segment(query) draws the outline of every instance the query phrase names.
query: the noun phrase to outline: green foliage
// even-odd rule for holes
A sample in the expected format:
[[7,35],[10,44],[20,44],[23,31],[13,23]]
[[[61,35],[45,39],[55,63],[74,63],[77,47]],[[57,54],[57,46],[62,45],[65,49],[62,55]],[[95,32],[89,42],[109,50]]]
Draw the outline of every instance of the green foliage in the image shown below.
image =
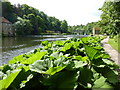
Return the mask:
[[2,12],[3,10],[2,16],[9,20],[10,21],[14,24],[15,24],[16,32],[17,35],[38,35],[42,33],[47,33],[47,30],[52,31],[54,32],[52,33],[67,33],[68,31],[68,25],[66,20],[61,21],[58,19],[54,17],[51,17],[46,14],[45,13],[25,4],[19,5],[21,4],[16,5],[12,5],[11,3],[7,1],[8,2],[2,2]]
[[105,2],[103,6],[101,6],[103,7],[99,9],[103,12],[101,15],[101,21],[99,21],[99,24],[102,29],[102,33],[104,34],[105,32],[108,36],[109,35],[113,36],[118,34],[120,30],[120,18],[119,20],[120,16],[120,1],[114,1],[116,2],[112,1],[108,1],[110,2]]
[[66,20],[64,20],[61,22],[61,26],[60,27],[62,32],[65,33],[68,31],[68,25]]
[[1,80],[0,81],[0,90],[7,89],[14,80],[18,74],[19,74],[21,70],[15,70],[13,71],[12,71],[10,75],[8,75],[5,79]]
[[11,3],[6,0],[4,0],[2,3],[2,16],[9,20],[9,21],[13,23],[17,21],[17,17],[14,11],[14,9],[15,9],[13,5],[11,5]]
[[84,35],[84,34],[88,35],[92,34],[92,31],[94,27],[98,27],[98,22],[90,22],[92,23],[88,23],[85,25],[80,24],[82,25],[70,26],[68,26],[68,31],[73,34],[79,34]]
[[32,25],[29,20],[25,19],[23,19],[19,17],[17,22],[15,23],[15,27],[17,31],[16,32],[17,35],[30,35],[33,30]]
[[9,64],[13,64],[19,62],[22,64],[31,64],[37,60],[43,59],[41,58],[46,54],[48,53],[46,52],[35,52],[37,53],[30,55],[28,58],[28,55],[20,55],[16,57],[14,57],[11,61],[10,59]]
[[[109,60],[109,55],[105,53],[104,49],[101,46],[100,41],[104,38],[98,37],[84,37],[86,38],[76,39],[72,39],[64,41],[52,41],[54,42],[43,41],[41,44],[44,48],[37,49],[33,52],[17,56],[10,60],[8,65],[4,65],[0,67],[0,82],[4,82],[2,86],[1,85],[1,89],[6,88],[9,90],[18,89],[29,90],[30,88],[34,89],[36,88],[48,90],[49,89],[55,90],[60,89],[68,89],[72,90],[85,89],[114,88],[116,88],[117,83],[119,82],[117,78],[118,74],[118,73],[114,70],[120,68],[115,63]],[[9,78],[9,82],[7,84],[6,82]],[[19,72],[13,72],[17,70]]]

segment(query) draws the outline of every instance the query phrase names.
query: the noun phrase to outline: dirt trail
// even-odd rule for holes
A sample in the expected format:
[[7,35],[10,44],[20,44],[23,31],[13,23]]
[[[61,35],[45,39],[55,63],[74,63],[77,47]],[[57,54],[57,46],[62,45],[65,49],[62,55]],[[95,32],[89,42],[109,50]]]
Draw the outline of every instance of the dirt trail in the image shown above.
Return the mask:
[[113,61],[120,66],[120,53],[119,53],[108,44],[109,37],[106,38],[100,42],[103,44],[103,47],[105,50],[110,56]]

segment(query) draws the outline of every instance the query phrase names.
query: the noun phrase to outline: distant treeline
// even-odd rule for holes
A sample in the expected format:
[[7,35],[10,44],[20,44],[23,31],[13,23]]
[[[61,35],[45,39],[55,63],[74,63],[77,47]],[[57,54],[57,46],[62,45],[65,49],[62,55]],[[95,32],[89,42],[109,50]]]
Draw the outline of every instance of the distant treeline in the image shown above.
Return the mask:
[[[90,23],[86,26],[84,25],[68,26],[67,20],[66,22],[66,20],[62,20],[62,21],[54,17],[50,16],[49,16],[42,11],[37,10],[37,9],[32,7],[25,4],[19,5],[21,4],[13,5],[9,2],[2,2],[2,7],[3,11],[2,16],[4,17],[13,23],[14,23],[14,25],[17,31],[16,30],[17,35],[35,35],[43,33],[77,33],[84,34],[84,33],[88,34],[92,32],[92,27],[90,26],[94,23]],[[90,27],[87,27],[88,26]]]
[[21,5],[20,4],[16,5],[13,5],[9,2],[3,2],[2,5],[3,17],[7,18],[7,19],[13,23],[15,23],[15,27],[17,30],[17,34],[20,35],[27,35],[31,34],[35,35],[36,34],[40,34],[42,31],[43,33],[47,31],[45,30],[51,30],[55,32],[61,31],[59,32],[63,33],[67,33],[68,31],[68,25],[66,20],[61,21],[58,19],[54,17],[51,17],[45,14],[45,13],[34,8],[25,4]]

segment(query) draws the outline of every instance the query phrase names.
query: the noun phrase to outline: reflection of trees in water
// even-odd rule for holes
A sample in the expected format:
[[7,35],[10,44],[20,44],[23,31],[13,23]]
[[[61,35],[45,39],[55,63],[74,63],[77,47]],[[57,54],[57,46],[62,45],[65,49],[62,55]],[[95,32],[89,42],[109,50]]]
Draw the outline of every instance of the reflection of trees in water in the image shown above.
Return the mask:
[[4,52],[10,50],[18,49],[32,46],[40,44],[41,43],[37,41],[35,42],[33,41],[37,39],[38,38],[30,37],[4,37],[2,40],[2,51]]

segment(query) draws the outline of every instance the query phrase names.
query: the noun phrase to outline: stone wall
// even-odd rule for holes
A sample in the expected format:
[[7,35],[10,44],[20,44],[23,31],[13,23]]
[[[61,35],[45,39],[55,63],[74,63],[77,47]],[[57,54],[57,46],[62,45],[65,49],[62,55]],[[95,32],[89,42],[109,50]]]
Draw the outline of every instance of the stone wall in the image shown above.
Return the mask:
[[2,23],[2,34],[5,36],[14,36],[15,34],[15,30],[13,28],[12,24],[6,23]]

